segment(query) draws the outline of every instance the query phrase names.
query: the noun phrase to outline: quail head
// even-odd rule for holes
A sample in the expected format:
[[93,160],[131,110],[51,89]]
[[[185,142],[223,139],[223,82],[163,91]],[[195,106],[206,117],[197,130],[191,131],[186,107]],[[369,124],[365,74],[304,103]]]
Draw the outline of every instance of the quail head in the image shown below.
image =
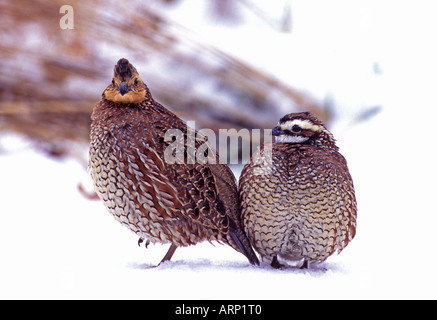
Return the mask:
[[[217,160],[211,163],[207,162],[190,161],[200,146],[208,145],[206,138],[187,126],[181,119],[153,99],[149,90],[140,77],[135,67],[124,58],[119,60],[115,66],[113,80],[102,93],[102,100],[95,105],[92,115],[89,169],[93,180],[96,192],[115,219],[139,236],[139,242],[166,243],[172,245],[162,261],[170,260],[177,247],[192,245],[205,240],[224,242],[245,255],[251,263],[258,264],[259,262],[241,226],[238,192],[234,175],[226,164],[220,164],[216,153],[211,157]],[[183,161],[168,163],[165,152],[171,151],[174,141],[165,135],[170,128],[181,133],[183,140],[182,149]],[[187,138],[190,134],[195,136],[193,143],[187,143]]]
[[276,268],[283,267],[278,258],[303,262],[302,267],[308,267],[309,263],[322,262],[335,252],[341,252],[354,237],[356,232],[357,206],[352,179],[345,159],[339,152],[332,134],[326,128],[321,121],[309,112],[286,114],[272,130],[275,141],[262,147],[245,166],[240,177],[239,188],[243,225],[252,245],[262,258],[271,261],[271,265]]

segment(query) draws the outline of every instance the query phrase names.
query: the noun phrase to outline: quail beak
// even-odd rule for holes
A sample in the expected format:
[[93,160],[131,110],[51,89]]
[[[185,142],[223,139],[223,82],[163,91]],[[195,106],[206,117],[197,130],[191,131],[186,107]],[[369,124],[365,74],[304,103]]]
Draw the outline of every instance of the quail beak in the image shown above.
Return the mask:
[[118,90],[122,96],[129,92],[130,90],[130,89],[126,84],[124,81],[122,82],[121,83],[118,89]]
[[271,134],[274,136],[279,136],[285,133],[280,129],[280,127],[279,126],[275,126],[272,130]]

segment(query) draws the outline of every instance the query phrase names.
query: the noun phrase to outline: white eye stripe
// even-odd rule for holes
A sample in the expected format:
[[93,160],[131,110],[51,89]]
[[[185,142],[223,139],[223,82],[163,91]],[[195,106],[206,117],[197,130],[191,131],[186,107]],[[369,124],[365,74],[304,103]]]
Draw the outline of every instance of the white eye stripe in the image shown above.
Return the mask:
[[281,124],[278,124],[283,131],[285,130],[292,131],[293,126],[297,125],[298,126],[302,129],[308,129],[313,131],[318,132],[322,131],[324,129],[320,126],[315,124],[308,120],[296,119],[292,120],[289,120]]

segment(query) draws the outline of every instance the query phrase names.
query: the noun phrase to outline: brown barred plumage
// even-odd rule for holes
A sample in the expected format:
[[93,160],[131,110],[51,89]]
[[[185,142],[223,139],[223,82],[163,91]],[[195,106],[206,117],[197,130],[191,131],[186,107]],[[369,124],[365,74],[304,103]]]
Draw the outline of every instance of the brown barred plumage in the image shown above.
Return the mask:
[[245,166],[240,177],[239,190],[243,225],[252,245],[262,257],[270,260],[272,266],[277,268],[282,266],[278,261],[278,256],[290,260],[303,260],[303,267],[307,267],[309,262],[322,262],[335,252],[339,252],[355,237],[356,227],[357,207],[352,179],[349,173],[346,161],[339,152],[332,135],[316,117],[306,112],[289,114],[283,117],[272,131],[276,141],[271,144],[264,145]]
[[[120,59],[114,69],[113,81],[104,91],[100,102],[95,105],[92,115],[89,169],[94,182],[95,190],[113,216],[140,237],[139,244],[144,239],[148,242],[170,243],[171,247],[162,261],[170,260],[176,247],[192,245],[205,240],[211,241],[218,240],[228,244],[246,256],[253,265],[259,262],[241,226],[238,192],[235,179],[232,172],[226,164],[219,164],[218,155],[213,155],[217,164],[202,163],[196,162],[192,157],[201,145],[207,144],[206,138],[187,126],[182,120],[153,99],[148,88],[141,79],[136,69],[125,59]],[[174,141],[166,138],[165,133],[170,129],[177,129],[183,133],[185,162],[169,164],[165,160],[165,152]],[[187,143],[187,134],[195,134],[195,142],[191,144]]]

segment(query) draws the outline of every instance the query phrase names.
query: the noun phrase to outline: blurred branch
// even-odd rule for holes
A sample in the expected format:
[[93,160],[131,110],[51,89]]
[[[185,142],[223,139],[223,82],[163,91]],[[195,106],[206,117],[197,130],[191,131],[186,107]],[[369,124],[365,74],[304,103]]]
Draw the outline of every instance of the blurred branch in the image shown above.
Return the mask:
[[251,0],[237,0],[239,2],[252,12],[256,16],[262,21],[267,24],[275,30],[283,32],[290,32],[292,28],[291,11],[291,6],[289,2],[284,3],[282,15],[280,18],[269,16],[265,11],[260,8]]

